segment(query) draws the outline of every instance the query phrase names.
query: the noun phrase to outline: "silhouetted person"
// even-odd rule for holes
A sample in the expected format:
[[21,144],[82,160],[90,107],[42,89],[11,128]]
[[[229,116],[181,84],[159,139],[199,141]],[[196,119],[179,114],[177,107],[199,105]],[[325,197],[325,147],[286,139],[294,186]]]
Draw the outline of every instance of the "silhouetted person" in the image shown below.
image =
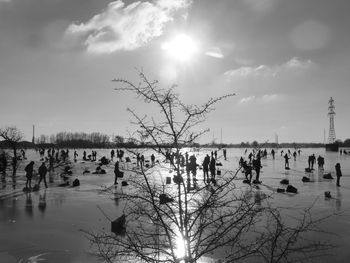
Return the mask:
[[31,161],[25,168],[26,176],[27,180],[26,181],[26,186],[27,188],[31,188],[31,182],[33,175],[33,171],[34,161]]
[[247,161],[243,161],[242,163],[242,167],[244,170],[245,175],[246,179],[249,183],[250,185],[252,178],[252,168],[251,166],[247,164]]
[[47,171],[47,166],[46,168],[44,161],[41,166],[40,166],[38,171],[40,176],[40,178],[38,183],[39,187],[42,180],[43,180],[46,188],[48,188],[46,180],[46,176],[48,169]]
[[141,155],[140,160],[141,166],[144,167],[145,158],[144,155]]
[[86,155],[86,151],[84,149],[83,154],[83,159],[84,161],[87,160]]
[[74,152],[74,162],[77,162],[77,158],[78,154],[75,150]]
[[190,171],[192,172],[193,178],[194,180],[196,177],[196,173],[197,167],[196,158],[194,154],[192,155],[191,155],[189,159],[190,167]]
[[227,152],[226,149],[223,149],[223,152],[224,160],[227,160],[227,155],[226,157]]
[[141,158],[140,155],[140,153],[137,153],[136,159],[137,161],[137,167],[139,167]]
[[260,171],[262,167],[261,164],[261,160],[259,154],[255,160],[253,160],[253,167],[256,172],[256,182],[259,183],[260,181],[259,182]]
[[285,169],[288,169],[289,167],[289,159],[290,159],[287,153],[284,155],[285,163]]
[[202,164],[203,168],[203,172],[204,182],[208,182],[209,180],[209,168],[210,160],[210,156],[207,154],[204,159]]
[[319,155],[317,159],[317,161],[319,169],[323,169],[324,163],[324,158]]
[[308,158],[308,164],[310,169],[313,170],[313,168],[316,158],[314,154],[312,156],[311,154]]
[[296,161],[297,153],[295,150],[293,153],[294,161]]
[[152,152],[151,159],[151,165],[154,166],[155,164],[155,157],[153,153]]
[[214,152],[215,160],[217,160],[217,151],[215,150]]
[[115,155],[115,151],[112,149],[110,154],[111,156],[111,157],[112,162]]
[[209,168],[211,176],[211,179],[215,179],[216,173],[216,162],[213,156],[212,157],[210,161]]
[[342,175],[340,163],[337,163],[335,166],[337,179],[336,183],[336,187],[337,185],[339,188],[340,184],[340,178]]
[[275,152],[273,148],[271,151],[271,154],[274,161],[275,158]]
[[116,161],[114,169],[115,179],[114,183],[115,185],[118,184],[117,179],[119,175],[120,172],[119,167],[119,161]]

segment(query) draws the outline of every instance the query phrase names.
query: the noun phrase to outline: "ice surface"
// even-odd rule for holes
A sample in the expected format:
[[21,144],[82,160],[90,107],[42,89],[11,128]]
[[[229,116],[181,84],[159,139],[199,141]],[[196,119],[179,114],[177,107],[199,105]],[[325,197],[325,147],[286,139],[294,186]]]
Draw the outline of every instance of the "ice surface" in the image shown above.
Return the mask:
[[[0,262],[73,262],[97,262],[96,258],[89,253],[89,244],[80,229],[89,230],[110,229],[110,223],[101,212],[100,207],[110,218],[115,219],[121,215],[121,206],[101,191],[106,186],[111,186],[114,181],[113,164],[102,167],[108,172],[103,175],[83,174],[84,170],[95,171],[96,163],[81,160],[83,150],[77,150],[79,155],[77,163],[72,162],[73,168],[73,175],[71,180],[78,178],[82,184],[76,188],[56,186],[61,182],[59,177],[55,176],[54,183],[50,183],[47,190],[42,185],[40,191],[26,194],[22,192],[25,181],[23,166],[31,160],[35,161],[35,170],[41,165],[39,154],[32,150],[27,150],[28,159],[23,162],[18,171],[15,190],[10,175],[0,185]],[[340,216],[334,216],[322,224],[322,228],[338,235],[330,236],[316,235],[312,237],[321,240],[326,237],[338,247],[332,251],[333,255],[319,259],[318,262],[347,262],[350,257],[350,252],[347,248],[350,240],[350,156],[336,153],[326,153],[324,149],[302,149],[301,155],[296,160],[290,159],[291,171],[284,170],[284,160],[278,152],[274,161],[269,154],[268,159],[262,159],[263,168],[260,177],[263,183],[259,192],[273,195],[272,203],[278,206],[296,209],[314,206],[313,210],[316,215],[326,215],[335,212],[341,212]],[[304,169],[307,165],[307,156],[313,154],[325,156],[325,172],[331,172],[335,178],[335,171],[334,167],[337,162],[341,164],[343,175],[340,183],[342,187],[336,187],[335,180],[322,179],[323,173],[316,168],[312,174],[306,174]],[[244,155],[244,149],[227,149],[228,160],[224,161],[220,150],[219,158],[223,165],[221,170],[237,169],[239,157]],[[276,193],[276,189],[283,186],[278,183],[285,178],[289,179],[290,184],[298,188],[298,194]],[[213,149],[204,149],[199,152],[194,152],[197,156],[197,163],[201,163],[205,154]],[[103,156],[109,157],[109,149],[97,149],[97,160]],[[242,185],[243,173],[236,184],[244,190],[251,186]],[[301,179],[305,175],[310,177],[311,182],[303,183]],[[332,199],[325,199],[324,191],[330,191]],[[151,151],[145,151],[145,159],[149,159]],[[197,178],[202,179],[202,172],[198,171]],[[70,158],[73,159],[73,150],[70,150]],[[164,180],[170,173],[163,173]],[[120,183],[118,189],[122,188]]]

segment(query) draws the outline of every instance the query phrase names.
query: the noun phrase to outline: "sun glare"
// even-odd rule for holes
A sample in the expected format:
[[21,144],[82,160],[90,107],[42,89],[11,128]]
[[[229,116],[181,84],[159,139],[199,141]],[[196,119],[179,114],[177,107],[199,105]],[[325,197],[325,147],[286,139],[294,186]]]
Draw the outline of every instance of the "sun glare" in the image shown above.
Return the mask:
[[181,34],[174,37],[174,38],[169,41],[162,44],[162,49],[165,50],[172,59],[185,62],[191,60],[193,57],[198,51],[198,46],[196,42],[190,37],[187,35]]
[[175,253],[178,259],[180,259],[184,257],[185,255],[185,245],[186,245],[184,240],[183,240],[181,236],[177,236],[176,241],[175,239],[176,243]]

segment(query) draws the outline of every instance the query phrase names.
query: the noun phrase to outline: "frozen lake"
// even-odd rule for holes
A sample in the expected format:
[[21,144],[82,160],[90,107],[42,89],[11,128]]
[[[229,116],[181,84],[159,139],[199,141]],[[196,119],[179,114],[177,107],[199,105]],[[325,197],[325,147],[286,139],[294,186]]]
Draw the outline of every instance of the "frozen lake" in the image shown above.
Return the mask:
[[[104,210],[108,216],[114,219],[120,215],[121,206],[101,191],[104,186],[111,186],[114,180],[113,165],[105,166],[107,173],[103,175],[83,175],[84,169],[94,170],[96,164],[88,162],[81,163],[82,150],[77,150],[79,155],[77,163],[73,163],[73,178],[79,178],[81,186],[74,188],[68,188],[56,187],[62,181],[56,176],[54,183],[49,184],[49,189],[42,188],[39,192],[25,194],[21,191],[25,182],[23,167],[32,160],[36,162],[34,168],[40,167],[39,154],[34,151],[28,150],[26,154],[28,158],[20,167],[16,181],[16,190],[9,175],[0,185],[0,263],[25,262],[66,262],[70,263],[83,262],[97,262],[96,258],[89,252],[89,244],[81,230],[110,229],[110,223],[101,212],[100,208]],[[270,154],[267,159],[262,159],[263,168],[260,178],[263,182],[260,191],[271,194],[280,186],[280,179],[288,178],[292,185],[298,188],[299,193],[295,195],[273,193],[273,203],[279,206],[294,208],[301,208],[308,207],[314,204],[314,214],[325,215],[335,212],[342,214],[333,217],[322,224],[324,229],[338,235],[326,237],[339,248],[332,250],[333,255],[317,260],[317,262],[347,262],[350,257],[350,252],[347,248],[350,237],[350,155],[339,155],[339,153],[326,153],[324,149],[302,149],[301,155],[296,160],[290,159],[291,171],[284,170],[284,160],[279,151],[274,161]],[[303,171],[307,165],[307,157],[313,153],[325,157],[325,172],[331,172],[334,177],[334,167],[337,162],[341,164],[343,175],[340,183],[342,187],[336,187],[335,180],[327,180],[322,177],[323,173],[317,169],[310,175],[311,183],[302,183],[301,178],[307,174]],[[222,151],[219,151],[219,158],[223,165],[223,169],[237,169],[239,157],[244,155],[244,149],[227,149],[227,161],[223,160]],[[200,152],[195,152],[197,156],[197,163],[201,164],[204,154],[210,153],[211,149],[205,149]],[[110,150],[99,149],[97,159],[103,156],[109,157]],[[330,191],[333,198],[329,199],[324,198],[324,191]],[[237,184],[244,188],[249,186],[242,184],[240,179]],[[202,172],[198,171],[197,178],[202,179]],[[144,155],[149,160],[150,151]],[[73,155],[73,150],[70,150],[70,159]],[[321,235],[316,237],[320,239],[325,238]],[[239,178],[243,179],[242,173]],[[88,154],[92,151],[86,150]]]

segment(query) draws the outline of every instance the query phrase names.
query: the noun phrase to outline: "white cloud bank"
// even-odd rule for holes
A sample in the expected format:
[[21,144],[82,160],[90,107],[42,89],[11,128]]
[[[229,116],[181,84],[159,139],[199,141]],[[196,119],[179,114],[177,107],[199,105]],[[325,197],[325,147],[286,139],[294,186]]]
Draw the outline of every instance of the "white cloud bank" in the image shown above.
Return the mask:
[[66,29],[66,34],[73,37],[78,37],[84,44],[87,48],[87,52],[98,53],[109,53],[121,50],[132,50],[140,47],[146,44],[151,40],[162,35],[166,23],[173,20],[178,11],[182,10],[186,11],[191,4],[191,0],[165,0],[143,1],[145,2],[138,1],[127,5],[121,0],[111,2],[103,12],[94,16],[90,20],[85,23],[73,23]]
[[303,71],[310,68],[315,64],[310,60],[301,60],[295,57],[290,60],[282,64],[278,65],[270,66],[266,65],[262,65],[255,67],[246,66],[231,70],[225,72],[224,75],[228,81],[236,78],[240,78],[263,77],[275,77],[279,74],[283,72],[288,72],[301,70]]

